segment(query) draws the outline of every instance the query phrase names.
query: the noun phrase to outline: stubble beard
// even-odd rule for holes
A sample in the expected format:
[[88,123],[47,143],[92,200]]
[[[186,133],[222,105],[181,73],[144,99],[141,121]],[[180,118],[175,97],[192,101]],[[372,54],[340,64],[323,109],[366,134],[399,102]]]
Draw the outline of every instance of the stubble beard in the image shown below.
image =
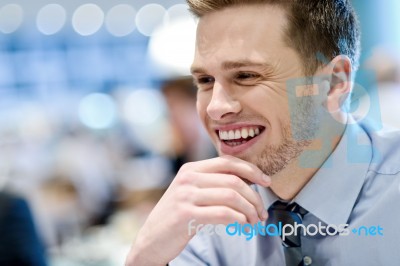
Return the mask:
[[298,158],[305,148],[311,144],[310,140],[297,141],[290,137],[290,128],[286,126],[282,128],[284,137],[282,143],[276,146],[272,145],[265,147],[261,154],[256,160],[255,164],[266,174],[270,176],[274,175],[284,169],[290,162],[296,158]]
[[282,142],[278,145],[269,145],[265,147],[261,154],[254,163],[267,175],[272,176],[286,168],[288,164],[301,155],[305,148],[309,146],[315,138],[318,129],[320,125],[320,117],[313,101],[311,97],[302,97],[296,104],[296,110],[293,114],[291,122],[285,122],[281,129],[282,133]]

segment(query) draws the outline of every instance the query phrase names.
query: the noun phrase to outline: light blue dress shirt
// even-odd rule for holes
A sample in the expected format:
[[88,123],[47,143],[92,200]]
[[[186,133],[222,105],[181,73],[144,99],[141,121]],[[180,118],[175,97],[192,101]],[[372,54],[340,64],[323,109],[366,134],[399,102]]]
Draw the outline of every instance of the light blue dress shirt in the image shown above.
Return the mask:
[[[366,266],[396,266],[400,265],[400,216],[400,131],[375,131],[372,127],[361,124],[347,125],[345,133],[335,150],[324,164],[293,200],[308,211],[303,220],[305,226],[320,223],[325,226],[330,225],[348,224],[348,235],[341,235],[342,231],[334,235],[302,235],[301,239],[303,255],[308,265],[355,266],[361,265]],[[269,265],[274,266],[285,265],[283,248],[279,236],[256,236],[249,240],[244,236],[232,236],[226,234],[218,235],[197,234],[189,243],[179,256],[170,263],[171,266],[194,265],[206,265],[253,266]],[[258,186],[254,188],[259,191],[266,209],[277,199],[274,193],[267,189]]]

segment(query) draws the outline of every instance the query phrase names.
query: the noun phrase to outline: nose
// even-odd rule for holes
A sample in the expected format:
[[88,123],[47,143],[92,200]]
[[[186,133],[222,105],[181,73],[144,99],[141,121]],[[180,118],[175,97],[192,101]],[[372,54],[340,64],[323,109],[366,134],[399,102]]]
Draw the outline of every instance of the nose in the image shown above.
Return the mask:
[[241,110],[241,104],[234,96],[231,92],[219,83],[215,82],[214,85],[211,99],[207,107],[207,113],[211,119],[216,120],[220,120],[230,114],[238,114]]

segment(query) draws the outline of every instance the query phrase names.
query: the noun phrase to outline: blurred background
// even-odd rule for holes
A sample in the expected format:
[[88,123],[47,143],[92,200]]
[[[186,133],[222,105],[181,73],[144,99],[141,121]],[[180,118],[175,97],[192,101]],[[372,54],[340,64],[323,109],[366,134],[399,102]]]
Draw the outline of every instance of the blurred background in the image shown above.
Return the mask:
[[[188,75],[194,49],[195,21],[188,12],[183,0],[90,1],[76,0],[0,0],[0,235],[0,265],[47,265],[62,266],[91,265],[102,266],[121,265],[138,230],[149,212],[161,196],[181,165],[186,162],[215,156],[215,152],[200,124],[195,109],[196,92]],[[400,20],[397,14],[400,9],[400,1],[353,0],[354,5],[359,15],[363,31],[361,67],[356,82],[358,90],[354,95],[353,112],[400,129],[400,58]],[[23,257],[32,264],[9,264],[13,257]],[[21,224],[5,217],[14,217],[16,221],[27,221]],[[377,104],[380,109],[370,112]]]

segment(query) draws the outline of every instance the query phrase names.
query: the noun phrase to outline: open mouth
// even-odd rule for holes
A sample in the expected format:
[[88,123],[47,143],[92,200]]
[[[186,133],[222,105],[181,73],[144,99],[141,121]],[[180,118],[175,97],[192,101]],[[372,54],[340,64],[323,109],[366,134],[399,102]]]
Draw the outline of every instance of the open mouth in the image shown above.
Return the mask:
[[252,126],[248,127],[243,127],[235,129],[229,130],[217,130],[216,132],[219,137],[219,139],[227,145],[232,147],[244,144],[249,141],[261,134],[265,129],[264,127],[260,126]]

